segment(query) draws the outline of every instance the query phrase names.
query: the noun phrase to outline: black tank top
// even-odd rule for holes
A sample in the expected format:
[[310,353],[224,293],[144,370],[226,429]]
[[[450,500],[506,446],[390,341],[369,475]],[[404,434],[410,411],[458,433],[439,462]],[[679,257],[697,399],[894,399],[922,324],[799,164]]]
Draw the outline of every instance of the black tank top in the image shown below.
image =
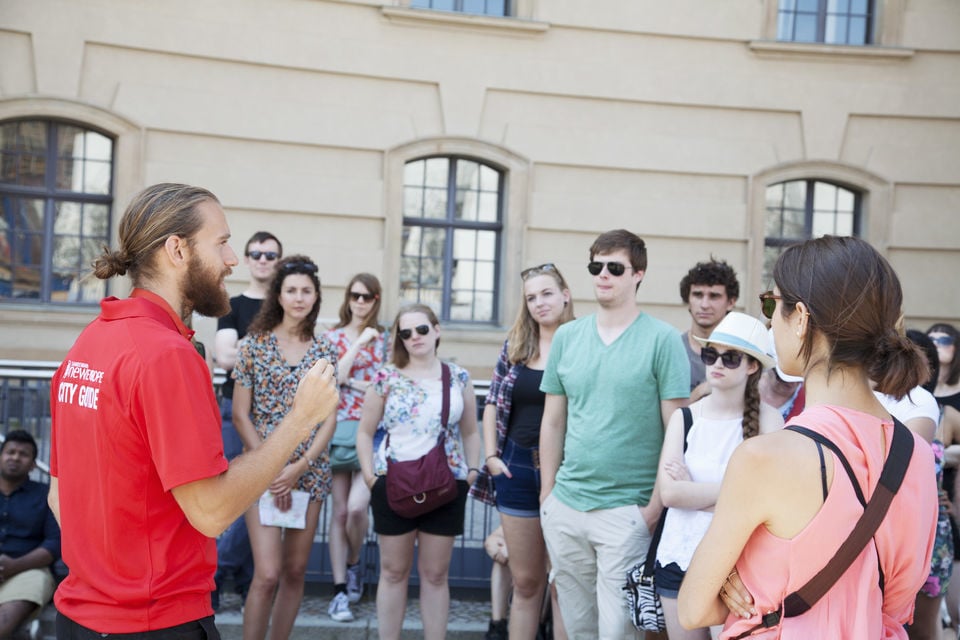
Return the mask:
[[540,426],[544,409],[545,394],[539,389],[544,371],[529,369],[525,365],[520,368],[512,390],[511,406],[508,430],[508,437],[520,446],[526,448],[535,447],[539,445]]

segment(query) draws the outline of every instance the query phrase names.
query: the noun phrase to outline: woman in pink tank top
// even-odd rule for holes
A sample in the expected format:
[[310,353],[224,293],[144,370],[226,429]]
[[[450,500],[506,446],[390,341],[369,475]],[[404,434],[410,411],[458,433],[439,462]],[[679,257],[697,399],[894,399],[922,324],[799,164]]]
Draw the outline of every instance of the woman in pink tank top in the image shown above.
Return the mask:
[[[864,508],[836,454],[795,431],[785,430],[747,440],[733,454],[723,480],[712,523],[694,555],[679,594],[679,621],[688,627],[725,623],[721,638],[841,638],[870,639],[907,637],[903,625],[912,619],[915,595],[926,579],[935,530],[938,504],[932,451],[917,435],[905,478],[877,532],[832,588],[804,614],[762,626],[764,616],[782,608],[783,600],[823,568],[851,532]],[[827,236],[786,249],[773,269],[776,289],[761,296],[763,312],[771,318],[779,364],[786,373],[805,377],[806,409],[787,425],[801,425],[830,439],[844,455],[867,501],[872,496],[892,441],[893,421],[870,390],[869,379],[874,379],[880,391],[899,397],[928,377],[927,364],[918,350],[897,329],[901,316],[902,292],[898,278],[886,260],[866,242],[855,238]]]

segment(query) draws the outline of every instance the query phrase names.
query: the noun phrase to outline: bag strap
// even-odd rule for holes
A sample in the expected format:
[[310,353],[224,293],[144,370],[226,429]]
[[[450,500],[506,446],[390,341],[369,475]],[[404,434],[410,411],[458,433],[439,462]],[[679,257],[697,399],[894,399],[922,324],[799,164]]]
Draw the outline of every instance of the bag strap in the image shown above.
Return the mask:
[[[882,469],[878,484],[864,511],[850,534],[824,568],[799,589],[787,596],[781,609],[763,616],[763,622],[736,637],[742,639],[760,628],[769,628],[779,624],[781,617],[794,617],[805,613],[823,597],[856,559],[876,532],[884,518],[894,497],[901,485],[909,465],[914,447],[914,439],[909,429],[894,417],[894,430],[889,453]],[[817,433],[820,438],[813,438],[837,452],[836,444]],[[810,438],[810,430],[802,427],[798,428],[786,427]],[[847,462],[841,453],[841,461]]]
[[441,424],[444,431],[446,431],[449,417],[450,403],[450,390],[451,374],[449,366],[445,363],[441,361],[442,400],[441,419]]
[[[644,575],[652,575],[655,565],[657,551],[668,509],[665,506],[662,511],[656,528],[652,536],[644,566]],[[692,413],[688,407],[681,407],[684,423],[684,434],[683,451],[686,452],[688,443],[687,438],[692,425]]]

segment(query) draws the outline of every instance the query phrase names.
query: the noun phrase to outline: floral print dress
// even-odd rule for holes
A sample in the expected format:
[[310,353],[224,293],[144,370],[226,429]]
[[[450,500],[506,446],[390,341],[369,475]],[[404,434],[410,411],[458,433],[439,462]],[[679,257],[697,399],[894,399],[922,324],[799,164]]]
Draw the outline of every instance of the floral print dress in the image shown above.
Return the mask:
[[[939,508],[936,532],[933,553],[931,560],[931,571],[925,583],[921,588],[921,592],[930,597],[938,597],[945,593],[949,584],[952,572],[954,555],[953,540],[947,506],[941,501]],[[944,444],[938,440],[934,440],[931,444],[935,458],[938,490],[942,492],[943,476]]]
[[[324,337],[316,337],[299,363],[295,365],[288,365],[280,351],[275,334],[270,332],[246,335],[240,342],[237,362],[232,374],[237,383],[252,390],[251,419],[260,437],[264,440],[283,419],[291,407],[300,380],[319,358],[325,358],[336,367],[337,349]],[[307,471],[300,477],[295,488],[309,493],[311,502],[323,501],[331,490],[332,478],[328,453],[326,448],[309,466]],[[310,437],[299,445],[288,462],[295,462],[304,456],[312,443],[318,429],[318,424]]]
[[[426,454],[436,443],[441,431],[442,386],[441,379],[417,380],[408,377],[393,365],[386,365],[374,378],[373,387],[376,393],[385,400],[381,425],[390,436],[388,449],[386,437],[380,441],[374,452],[374,467],[376,475],[385,475],[387,471],[387,456],[396,461],[414,460]],[[445,447],[448,463],[456,479],[465,481],[468,473],[459,424],[464,409],[463,392],[469,380],[469,374],[456,364],[447,363],[451,371],[448,429]]]
[[[387,347],[389,336],[388,332],[384,331],[376,338],[365,344],[357,353],[348,376],[357,380],[371,381],[377,371],[387,361]],[[337,419],[338,423],[346,421],[356,421],[360,420],[365,392],[344,384],[340,389],[340,400]],[[324,335],[329,340],[340,356],[346,354],[352,344],[343,327],[327,331]]]

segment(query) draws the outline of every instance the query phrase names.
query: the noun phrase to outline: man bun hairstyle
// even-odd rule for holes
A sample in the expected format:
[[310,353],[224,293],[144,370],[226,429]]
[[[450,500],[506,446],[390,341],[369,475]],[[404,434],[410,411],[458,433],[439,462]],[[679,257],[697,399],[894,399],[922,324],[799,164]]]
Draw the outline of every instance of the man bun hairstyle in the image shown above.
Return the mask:
[[203,220],[196,210],[197,205],[206,201],[220,202],[211,192],[203,188],[173,183],[161,183],[146,188],[135,196],[126,209],[120,221],[118,232],[119,248],[112,250],[105,246],[103,254],[92,262],[94,276],[100,279],[107,279],[116,275],[129,274],[136,287],[154,275],[154,254],[170,236],[180,236],[189,244],[202,226]]
[[911,389],[927,381],[930,370],[921,350],[897,330],[901,322],[903,296],[899,279],[887,260],[865,241],[854,237],[826,236],[788,247],[777,260],[773,275],[781,296],[781,312],[784,318],[795,312],[797,303],[804,302],[809,313],[808,324],[799,353],[809,369],[820,362],[811,362],[815,333],[820,332],[827,341],[828,351],[825,364],[829,374],[839,368],[863,368],[880,391],[900,399]]

